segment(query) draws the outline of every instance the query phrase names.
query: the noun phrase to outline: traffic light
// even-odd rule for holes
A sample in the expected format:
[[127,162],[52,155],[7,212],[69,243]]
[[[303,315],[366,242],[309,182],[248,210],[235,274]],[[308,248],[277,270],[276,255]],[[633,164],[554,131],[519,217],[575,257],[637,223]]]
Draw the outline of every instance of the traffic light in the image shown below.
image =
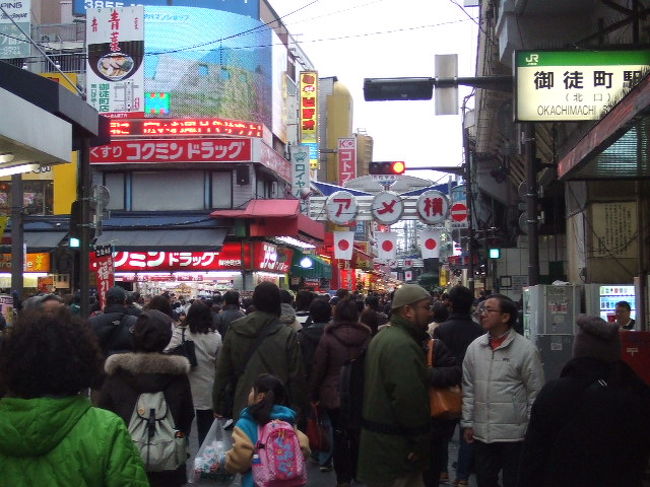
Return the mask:
[[377,175],[381,174],[386,175],[402,175],[406,169],[406,164],[402,161],[386,161],[382,162],[369,162],[369,174],[373,174]]

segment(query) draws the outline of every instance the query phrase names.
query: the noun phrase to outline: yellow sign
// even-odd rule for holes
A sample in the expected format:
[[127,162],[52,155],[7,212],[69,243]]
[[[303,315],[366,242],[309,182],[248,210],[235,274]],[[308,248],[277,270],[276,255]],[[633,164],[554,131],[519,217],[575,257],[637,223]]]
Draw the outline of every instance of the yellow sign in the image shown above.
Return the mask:
[[317,72],[310,71],[300,72],[300,111],[301,143],[318,143],[318,76]]
[[0,241],[3,237],[10,217],[6,216],[0,216]]
[[[50,272],[50,253],[28,253],[26,256],[26,272]],[[11,254],[0,254],[0,272],[11,272]]]
[[65,77],[59,73],[44,73],[40,75],[60,84],[67,89],[74,93],[78,93],[74,85],[78,85],[78,73],[71,73],[65,72]]

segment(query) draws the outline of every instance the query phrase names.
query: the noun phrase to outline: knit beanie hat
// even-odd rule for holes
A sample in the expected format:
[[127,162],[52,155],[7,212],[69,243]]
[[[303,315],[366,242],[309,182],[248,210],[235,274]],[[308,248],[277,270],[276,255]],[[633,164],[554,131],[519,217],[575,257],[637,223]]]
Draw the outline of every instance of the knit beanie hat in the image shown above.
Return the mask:
[[169,343],[171,339],[173,322],[171,317],[161,311],[155,310],[146,310],[139,316],[133,329],[134,347],[136,351],[143,352],[162,352]]
[[402,307],[406,305],[412,304],[425,299],[430,299],[431,297],[428,291],[416,284],[403,284],[395,293],[392,301],[391,308],[394,310]]
[[598,317],[594,317],[585,315],[580,315],[577,320],[578,331],[575,337],[573,348],[573,354],[574,358],[583,357],[595,358],[607,362],[614,362],[620,360],[621,356],[621,345],[619,335],[619,328],[617,324],[607,322]]

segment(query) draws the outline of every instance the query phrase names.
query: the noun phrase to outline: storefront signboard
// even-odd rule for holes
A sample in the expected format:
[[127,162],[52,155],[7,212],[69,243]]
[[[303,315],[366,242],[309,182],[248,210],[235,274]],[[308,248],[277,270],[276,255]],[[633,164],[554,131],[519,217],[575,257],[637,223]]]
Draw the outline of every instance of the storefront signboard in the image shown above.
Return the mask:
[[118,118],[144,118],[144,7],[140,6],[114,8],[93,8],[87,10],[86,21],[87,68],[86,83],[89,103],[101,114]]
[[[26,253],[25,272],[50,272],[51,268],[50,253]],[[11,254],[0,254],[0,272],[11,272],[12,267],[11,264]]]
[[310,163],[313,167],[318,165],[318,138],[319,124],[318,101],[318,83],[319,85],[318,73],[314,71],[302,71],[300,75],[300,143],[305,144],[312,144],[315,149],[310,158]]
[[293,167],[292,176],[292,193],[300,202],[300,212],[307,215],[309,211],[309,199],[304,193],[309,194],[310,190],[309,151],[308,146],[299,145],[291,147],[291,159]]
[[292,264],[293,256],[293,251],[289,249],[267,242],[254,242],[254,270],[282,273],[283,274],[288,273]]
[[203,138],[201,139],[185,139],[163,140],[148,139],[130,140],[116,140],[107,145],[92,148],[90,152],[90,164],[130,164],[200,162],[208,163],[215,162],[252,162],[252,152],[251,139],[239,138]]
[[225,244],[221,252],[165,252],[161,251],[147,252],[114,252],[115,268],[117,272],[159,272],[237,270],[242,269],[242,256],[241,245],[237,243]]
[[258,162],[269,169],[274,172],[283,179],[288,182],[292,182],[292,164],[290,162],[261,139],[253,139],[253,161]]
[[166,137],[189,136],[211,136],[220,135],[262,138],[264,134],[264,125],[260,123],[219,118],[199,119],[154,119],[134,120],[130,119],[122,120],[115,119],[110,121],[110,133],[112,137],[144,137],[159,136]]
[[517,51],[515,55],[516,117],[517,121],[544,122],[598,120],[613,106],[617,103],[624,94],[644,77],[650,66],[650,50],[622,50],[600,51],[575,50],[553,51]]
[[357,177],[357,149],[356,138],[353,137],[349,138],[338,138],[338,148],[339,178],[339,185],[344,186],[346,182]]
[[21,30],[29,35],[31,31],[31,0],[19,0],[10,2],[2,2],[2,7],[5,11],[0,13],[0,59],[26,58],[30,56],[32,46]]

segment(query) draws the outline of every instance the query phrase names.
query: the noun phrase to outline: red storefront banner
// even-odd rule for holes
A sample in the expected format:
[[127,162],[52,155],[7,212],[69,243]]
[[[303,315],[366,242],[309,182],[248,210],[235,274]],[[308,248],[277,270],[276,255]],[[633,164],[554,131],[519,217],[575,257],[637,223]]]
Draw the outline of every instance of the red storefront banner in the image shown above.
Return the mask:
[[98,300],[101,309],[104,309],[106,302],[106,292],[115,285],[115,270],[114,261],[109,248],[108,253],[97,251],[90,254],[91,266],[95,273],[96,279]]
[[242,244],[237,242],[226,242],[221,251],[209,252],[167,252],[163,251],[141,252],[117,252],[113,254],[116,272],[149,272],[153,273],[170,272],[234,271],[251,270],[285,273],[289,271],[293,257],[293,251],[271,243],[257,241],[252,244],[244,243],[242,253]]
[[137,163],[163,163],[186,162],[252,162],[252,144],[251,139],[243,138],[204,138],[202,139],[185,139],[161,140],[149,139],[127,140],[115,140],[110,144],[90,149],[90,164]]

